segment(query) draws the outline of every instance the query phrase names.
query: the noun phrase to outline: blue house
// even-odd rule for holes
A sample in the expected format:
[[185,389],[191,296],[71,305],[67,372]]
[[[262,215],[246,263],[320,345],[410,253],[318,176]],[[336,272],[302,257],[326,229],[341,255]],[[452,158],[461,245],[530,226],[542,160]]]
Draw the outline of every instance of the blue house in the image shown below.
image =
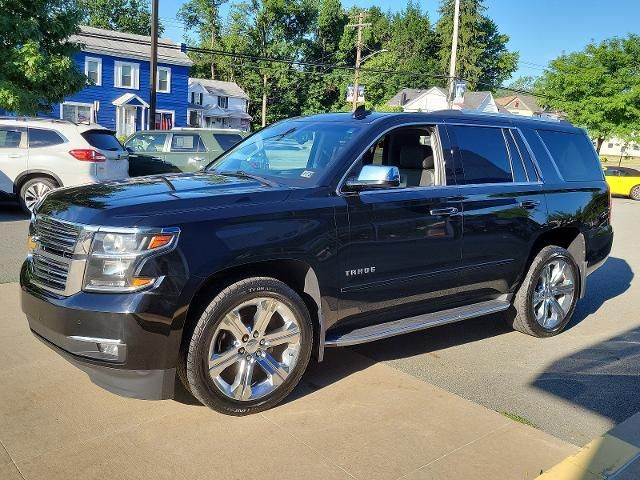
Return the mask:
[[[68,97],[45,116],[70,120],[77,123],[97,123],[116,131],[118,135],[129,135],[138,130],[147,129],[149,125],[150,63],[150,37],[83,26],[79,34],[73,36],[71,40],[81,45],[81,51],[73,58],[88,78],[88,85],[75,95]],[[191,61],[178,44],[161,38],[158,45],[158,61],[155,127],[164,129],[176,126],[187,126],[188,84]]]

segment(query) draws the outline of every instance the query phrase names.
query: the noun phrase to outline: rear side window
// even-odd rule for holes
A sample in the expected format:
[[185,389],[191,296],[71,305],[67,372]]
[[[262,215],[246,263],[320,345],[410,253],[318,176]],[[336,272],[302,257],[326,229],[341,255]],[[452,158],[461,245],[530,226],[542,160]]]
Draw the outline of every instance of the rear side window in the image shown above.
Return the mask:
[[30,148],[36,148],[52,146],[57,145],[64,143],[64,139],[55,131],[53,130],[34,128],[28,128],[28,140]]
[[464,173],[464,184],[505,183],[513,181],[512,171],[504,138],[500,128],[468,126],[453,126],[448,128],[453,132],[461,156]]
[[234,134],[214,134],[213,136],[222,149],[226,151],[237,144],[244,139],[240,135]]
[[201,138],[200,135],[194,134],[173,134],[170,152],[205,152],[206,150]]
[[20,148],[22,144],[24,147],[23,140],[26,132],[24,128],[16,127],[12,127],[0,126],[0,149]]
[[101,150],[112,151],[118,151],[123,150],[122,146],[115,136],[115,135],[107,131],[89,131],[82,133],[82,137],[93,147]]
[[602,171],[593,149],[593,146],[584,134],[547,130],[537,130],[537,132],[549,151],[558,169],[565,181],[589,181],[602,179]]

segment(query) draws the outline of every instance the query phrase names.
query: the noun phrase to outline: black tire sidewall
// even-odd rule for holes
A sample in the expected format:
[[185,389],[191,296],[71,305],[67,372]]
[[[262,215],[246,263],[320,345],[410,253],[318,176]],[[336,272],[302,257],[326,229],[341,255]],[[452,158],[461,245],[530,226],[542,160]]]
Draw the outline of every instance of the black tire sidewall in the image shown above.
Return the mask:
[[[544,337],[548,337],[556,335],[561,332],[572,319],[578,300],[580,285],[580,273],[575,261],[569,252],[560,247],[546,247],[540,253],[535,266],[526,287],[526,310],[525,314],[528,318],[528,322],[532,330],[534,330],[537,336]],[[575,291],[571,306],[562,322],[553,329],[546,329],[539,324],[535,317],[532,306],[532,299],[538,279],[543,269],[547,264],[556,259],[562,259],[566,261],[572,269],[575,281]]]
[[58,187],[57,183],[51,179],[46,177],[37,177],[27,180],[21,187],[19,193],[19,200],[21,208],[27,213],[31,213],[31,212],[26,205],[25,199],[24,199],[26,191],[30,186],[36,183],[43,183],[49,185],[53,189]]
[[[206,405],[220,412],[235,415],[244,415],[268,409],[283,400],[297,384],[302,376],[310,359],[313,340],[313,328],[307,308],[300,296],[284,283],[272,278],[263,277],[245,280],[236,283],[221,292],[210,305],[214,305],[210,311],[208,306],[203,313],[195,329],[189,345],[187,361],[187,377],[190,389],[194,396]],[[301,343],[297,363],[285,381],[275,391],[264,397],[250,401],[238,401],[225,396],[215,385],[205,368],[205,362],[212,337],[224,316],[239,304],[257,297],[272,297],[288,306],[296,317],[300,328]]]

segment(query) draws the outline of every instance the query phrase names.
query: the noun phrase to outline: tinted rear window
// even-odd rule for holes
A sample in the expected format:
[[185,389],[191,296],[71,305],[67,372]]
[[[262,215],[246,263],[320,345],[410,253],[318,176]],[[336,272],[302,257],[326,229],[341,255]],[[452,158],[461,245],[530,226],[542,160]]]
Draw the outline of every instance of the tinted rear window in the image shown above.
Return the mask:
[[581,133],[576,133],[546,130],[537,130],[537,132],[551,154],[557,167],[565,181],[589,181],[602,179],[602,170],[591,143],[585,135]]
[[124,149],[117,139],[112,133],[104,131],[88,131],[83,133],[82,134],[83,138],[92,146],[97,149],[109,151],[119,151]]
[[453,126],[449,128],[453,131],[463,164],[465,184],[504,183],[513,181],[512,171],[504,138],[500,128],[468,126]]
[[51,146],[58,145],[64,143],[64,139],[55,131],[51,130],[35,128],[28,128],[28,139],[30,148],[35,148]]
[[214,134],[213,136],[218,143],[225,151],[229,149],[239,143],[242,139],[241,135],[233,134]]

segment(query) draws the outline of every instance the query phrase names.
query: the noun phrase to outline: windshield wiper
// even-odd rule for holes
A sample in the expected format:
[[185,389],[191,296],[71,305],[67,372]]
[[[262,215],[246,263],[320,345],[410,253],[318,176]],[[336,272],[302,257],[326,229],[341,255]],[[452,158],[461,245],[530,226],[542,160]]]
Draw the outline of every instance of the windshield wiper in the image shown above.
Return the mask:
[[224,171],[219,171],[215,173],[223,176],[227,176],[255,180],[260,182],[271,187],[277,187],[278,185],[277,183],[260,176],[248,173],[244,171],[239,170],[239,171],[232,172]]

